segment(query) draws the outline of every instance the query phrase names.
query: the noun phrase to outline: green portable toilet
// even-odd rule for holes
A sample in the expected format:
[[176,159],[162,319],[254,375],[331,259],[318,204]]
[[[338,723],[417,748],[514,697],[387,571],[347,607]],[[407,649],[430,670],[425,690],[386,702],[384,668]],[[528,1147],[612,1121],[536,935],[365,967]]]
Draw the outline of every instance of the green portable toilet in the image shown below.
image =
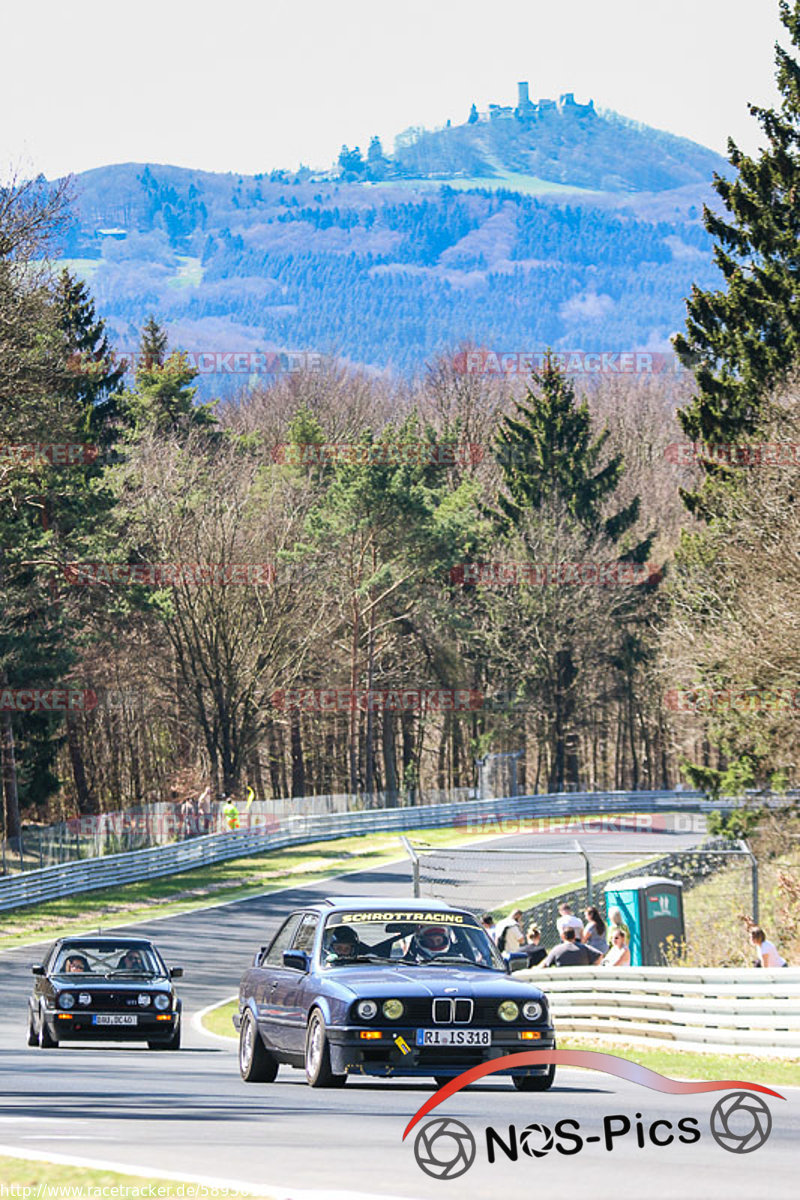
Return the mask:
[[684,921],[682,891],[682,883],[676,880],[652,876],[639,876],[609,884],[605,889],[605,910],[610,932],[614,929],[608,913],[615,907],[622,912],[623,925],[627,927],[632,966],[660,966],[667,965],[663,947],[670,935],[680,944],[684,939]]

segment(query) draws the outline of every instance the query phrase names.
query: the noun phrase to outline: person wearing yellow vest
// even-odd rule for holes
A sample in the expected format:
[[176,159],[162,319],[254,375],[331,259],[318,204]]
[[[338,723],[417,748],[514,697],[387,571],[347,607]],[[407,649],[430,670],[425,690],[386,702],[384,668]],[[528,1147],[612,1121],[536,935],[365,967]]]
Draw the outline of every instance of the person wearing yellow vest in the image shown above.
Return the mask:
[[226,828],[230,830],[235,830],[240,828],[239,811],[232,797],[228,797],[223,807],[223,816]]

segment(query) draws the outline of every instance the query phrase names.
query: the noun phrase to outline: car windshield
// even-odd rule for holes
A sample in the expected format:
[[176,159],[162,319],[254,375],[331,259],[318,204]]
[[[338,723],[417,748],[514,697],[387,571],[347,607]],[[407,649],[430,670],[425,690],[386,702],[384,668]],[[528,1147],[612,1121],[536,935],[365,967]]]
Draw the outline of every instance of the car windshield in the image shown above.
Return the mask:
[[462,913],[421,913],[410,910],[387,912],[352,912],[332,914],[326,921],[322,940],[321,963],[324,968],[336,968],[367,963],[401,966],[431,965],[445,969],[456,966],[504,970],[504,964],[490,938],[470,915]]
[[90,943],[69,945],[60,949],[52,974],[68,976],[87,975],[107,977],[129,977],[133,978],[162,976],[165,972],[153,948],[146,945],[121,942],[114,944],[106,944],[101,947]]

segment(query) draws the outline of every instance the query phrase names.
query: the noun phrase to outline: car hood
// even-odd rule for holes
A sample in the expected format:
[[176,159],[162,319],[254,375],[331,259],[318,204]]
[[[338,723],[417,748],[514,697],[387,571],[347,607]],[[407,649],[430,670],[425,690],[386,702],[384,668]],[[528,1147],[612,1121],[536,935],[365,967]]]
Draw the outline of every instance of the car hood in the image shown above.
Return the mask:
[[324,978],[333,982],[344,991],[364,999],[371,996],[424,997],[458,996],[476,998],[540,999],[543,994],[540,989],[526,981],[516,980],[504,973],[466,967],[410,967],[399,965],[386,967],[359,966],[351,967],[336,967],[324,972]]

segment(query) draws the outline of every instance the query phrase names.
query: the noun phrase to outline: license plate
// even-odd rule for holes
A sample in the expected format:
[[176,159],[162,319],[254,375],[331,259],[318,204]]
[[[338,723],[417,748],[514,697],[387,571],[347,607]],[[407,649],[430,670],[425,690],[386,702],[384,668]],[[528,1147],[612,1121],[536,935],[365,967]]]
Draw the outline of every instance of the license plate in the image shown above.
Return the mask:
[[94,1014],[92,1020],[93,1025],[116,1026],[135,1026],[138,1022],[138,1015],[134,1014]]
[[487,1029],[417,1029],[416,1034],[416,1045],[421,1046],[491,1046],[491,1031]]

